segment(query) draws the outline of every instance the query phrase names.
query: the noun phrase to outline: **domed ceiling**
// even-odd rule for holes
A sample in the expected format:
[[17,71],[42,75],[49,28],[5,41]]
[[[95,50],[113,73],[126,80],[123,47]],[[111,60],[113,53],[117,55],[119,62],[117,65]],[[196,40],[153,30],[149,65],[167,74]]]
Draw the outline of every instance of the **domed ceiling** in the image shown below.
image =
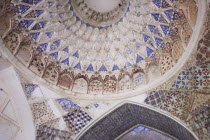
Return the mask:
[[[189,50],[188,44],[193,33],[197,15],[197,8],[193,11],[188,11],[189,19],[183,14],[186,10],[182,4],[176,0],[118,0],[114,1],[110,0],[33,0],[7,1],[4,8],[6,8],[10,18],[11,27],[10,31],[3,35],[3,40],[6,46],[17,60],[17,66],[25,72],[26,68],[29,76],[48,85],[58,91],[65,92],[70,95],[92,96],[121,93],[127,94],[130,90],[140,89],[161,78],[167,73],[170,75],[170,71],[179,64],[183,63],[178,60],[184,57],[185,50]],[[7,16],[4,21],[7,21]]]

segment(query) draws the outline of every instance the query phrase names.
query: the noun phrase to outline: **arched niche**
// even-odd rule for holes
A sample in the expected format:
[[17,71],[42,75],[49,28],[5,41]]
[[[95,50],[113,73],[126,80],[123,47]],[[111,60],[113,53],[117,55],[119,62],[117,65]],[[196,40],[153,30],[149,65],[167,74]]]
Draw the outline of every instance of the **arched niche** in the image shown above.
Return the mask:
[[168,135],[176,138],[182,140],[196,140],[198,139],[193,132],[186,127],[181,121],[165,112],[159,109],[155,109],[148,105],[135,103],[131,102],[126,102],[120,104],[97,120],[94,121],[80,133],[76,139],[77,140],[99,140],[97,139],[104,140],[113,140],[117,138],[125,132],[135,126],[139,124],[153,128],[167,134]]
[[142,72],[138,72],[137,74],[136,72],[133,76],[133,82],[134,88],[138,87],[142,85],[145,85],[146,83],[146,77],[144,73]]
[[26,47],[28,46],[23,46],[21,47],[20,48],[18,52],[17,52],[16,56],[25,66],[29,66],[27,65],[29,64],[32,57],[32,52],[31,54],[30,48]]
[[7,35],[5,35],[7,36],[3,39],[6,46],[10,51],[12,53],[16,52],[20,44],[20,36],[16,33],[12,31],[13,32],[11,32]]
[[102,94],[103,87],[103,83],[101,81],[97,80],[94,80],[89,83],[88,91],[89,89],[89,94]]
[[81,93],[85,93],[83,94],[87,93],[88,88],[88,84],[86,80],[83,78],[79,78],[75,80],[74,83],[72,91],[74,92]]
[[43,56],[42,54],[35,54],[32,59],[32,61],[29,67],[29,69],[38,75],[42,76],[41,75],[44,70],[46,65],[46,60]]
[[115,80],[109,79],[110,80],[106,80],[104,83],[104,92],[102,93],[106,94],[109,94],[116,93],[116,89],[117,83]]
[[69,89],[72,85],[72,80],[71,76],[67,73],[64,73],[60,75],[58,81],[57,85],[64,88]]
[[127,91],[131,89],[131,79],[129,75],[124,75],[122,79],[119,80],[119,87],[118,88],[119,92],[122,92]]
[[58,69],[54,63],[52,63],[48,65],[45,70],[43,77],[44,78],[54,83],[56,83],[56,82],[58,78],[59,73]]
[[159,78],[160,76],[161,78],[161,72],[159,66],[156,64],[153,64],[149,65],[147,76],[148,77],[148,81],[151,82]]

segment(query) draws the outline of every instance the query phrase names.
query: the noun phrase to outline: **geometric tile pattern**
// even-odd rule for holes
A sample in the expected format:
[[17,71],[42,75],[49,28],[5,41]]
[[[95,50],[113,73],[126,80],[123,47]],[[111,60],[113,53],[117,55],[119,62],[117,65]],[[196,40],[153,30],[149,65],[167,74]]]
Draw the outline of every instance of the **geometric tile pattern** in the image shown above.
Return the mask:
[[154,91],[150,92],[148,97],[146,98],[144,102],[147,104],[149,104],[156,107],[159,107],[165,99],[165,94],[168,92],[165,90],[161,90],[157,91]]
[[187,117],[186,115],[188,108],[189,110],[190,104],[190,100],[192,97],[192,93],[189,91],[171,91],[173,90],[169,91],[166,95],[165,99],[161,107],[160,108],[171,113],[173,115],[180,118],[181,119],[183,119]]
[[183,140],[195,140],[195,137],[185,128],[177,122],[169,117],[158,112],[152,110],[145,107],[129,103],[128,103],[119,107],[92,125],[87,131],[83,133],[79,139],[80,140],[113,140],[134,126],[138,124],[142,124],[142,125],[154,128],[170,135],[178,139]]
[[76,109],[80,109],[80,107],[69,99],[65,98],[62,98],[54,100],[60,104],[58,105],[62,105],[61,106],[64,110],[68,112],[71,111],[75,110]]
[[62,117],[56,119],[43,124],[42,125],[52,128],[61,130],[62,131],[68,131],[70,133],[68,128],[67,127],[67,126]]
[[210,88],[210,65],[208,66],[196,66],[195,69],[193,83],[193,88],[196,90],[209,90]]
[[47,101],[41,101],[43,102],[34,103],[31,105],[31,109],[33,114],[33,117],[35,125],[40,125],[47,122],[55,119],[56,117],[52,110]]
[[206,63],[210,64],[210,32],[208,32],[199,42],[197,50],[197,55],[196,60],[197,58],[197,64],[200,64],[198,65]]
[[180,89],[191,90],[192,88],[192,83],[194,71],[195,67],[191,67],[185,70],[180,73],[179,74],[176,80],[172,86],[172,89]]
[[210,138],[210,97],[208,100],[201,105],[190,112],[190,119],[187,120],[186,123],[190,129],[192,129],[196,134],[197,135],[199,136],[199,140],[200,139],[206,140]]
[[81,110],[76,110],[71,113],[66,114],[68,115],[63,116],[63,118],[71,132],[75,134],[79,133],[83,127],[84,127],[90,122],[92,118],[85,112]]
[[67,131],[60,131],[60,130],[45,126],[46,125],[39,125],[41,126],[37,126],[36,136],[36,140],[72,140],[71,136],[72,134]]

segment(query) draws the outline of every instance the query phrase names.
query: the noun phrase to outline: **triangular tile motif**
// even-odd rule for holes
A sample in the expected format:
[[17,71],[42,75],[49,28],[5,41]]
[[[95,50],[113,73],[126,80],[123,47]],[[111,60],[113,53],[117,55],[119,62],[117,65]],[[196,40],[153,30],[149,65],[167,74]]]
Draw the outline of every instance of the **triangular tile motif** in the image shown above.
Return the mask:
[[153,13],[151,14],[155,20],[156,21],[158,21],[162,23],[167,23],[166,19],[164,18],[162,14],[157,13]]
[[151,56],[151,55],[154,51],[150,48],[148,47],[146,48],[147,52],[147,55],[148,57]]
[[182,16],[179,15],[178,12],[174,11],[173,9],[169,9],[169,10],[164,11],[165,14],[170,21],[173,20],[175,20],[182,17]]
[[152,32],[154,34],[159,36],[162,37],[162,35],[157,27],[153,25],[148,25],[148,27],[151,33]]
[[165,35],[175,36],[177,34],[171,29],[170,28],[170,27],[166,25],[160,25],[160,26],[163,31]]
[[45,52],[46,51],[49,44],[47,43],[43,43],[45,44],[40,44],[38,48],[37,46],[37,51],[40,53],[44,51]]
[[50,56],[54,59],[58,59],[58,52],[53,52],[55,53],[51,53]]
[[23,14],[30,9],[30,7],[25,5],[20,4],[19,7],[20,5],[20,11],[21,9],[20,13]]
[[60,42],[61,44],[60,40],[56,40],[58,41],[54,41],[50,47],[50,51],[52,51],[58,48],[59,46],[60,48]]
[[145,42],[147,42],[150,46],[154,47],[153,40],[152,42],[153,39],[149,36],[145,34],[143,34],[144,43]]
[[163,0],[153,0],[153,3],[159,8],[166,8],[171,7],[169,3],[167,1]]
[[33,0],[33,3],[36,5],[43,0]]
[[68,66],[69,66],[69,58],[67,58],[62,61],[60,62],[62,63]]
[[21,0],[21,2],[29,4],[33,5],[31,4],[33,4],[33,0]]
[[100,72],[104,72],[108,70],[107,69],[103,64],[99,70]]
[[35,21],[33,20],[25,20],[21,21],[18,25],[18,28],[29,28],[31,26],[29,25],[33,25],[31,24]]
[[113,67],[112,71],[120,70],[118,66],[118,65],[115,64]]
[[40,32],[36,32],[38,33],[30,33],[31,37],[35,40],[37,40],[40,34]]
[[[93,29],[98,29],[101,33],[101,30],[107,30],[114,27],[113,25],[104,26],[98,27],[90,24],[85,21],[80,19],[74,11],[72,14],[72,20],[71,27],[69,22],[60,22],[66,18],[66,15],[62,13],[58,15],[56,13],[61,7],[65,7],[64,2],[57,7],[54,1],[30,0],[22,0],[18,6],[21,7],[19,12],[25,13],[24,17],[29,19],[33,21],[28,21],[20,20],[19,28],[28,28],[31,35],[34,40],[39,44],[48,44],[47,49],[46,46],[38,47],[37,50],[40,53],[44,53],[46,52],[48,56],[52,56],[52,58],[57,59],[61,58],[60,63],[64,63],[67,67],[70,65],[67,59],[62,59],[67,58],[67,54],[59,53],[62,51],[70,54],[69,57],[73,62],[72,57],[82,59],[93,60],[98,62],[105,61],[112,61],[114,55],[105,54],[96,56],[95,51],[94,54],[89,52],[90,49],[96,50],[98,49],[97,44],[100,44],[100,37],[94,39],[97,43],[92,46],[87,44],[83,44],[84,39],[91,35],[87,33],[87,37],[82,36],[86,34],[84,31],[81,37],[83,41],[79,42],[77,40],[77,36],[80,31],[84,25],[91,28],[91,33]],[[162,37],[164,37],[162,33],[159,29],[158,24],[151,22],[146,25],[144,29],[140,29],[145,32],[138,37],[144,36],[143,38],[135,42],[134,42],[136,49],[132,48],[125,49],[120,52],[123,57],[114,57],[116,58],[110,66],[109,66],[104,62],[100,64],[101,66],[98,66],[96,63],[88,62],[88,64],[84,64],[83,60],[78,60],[81,62],[79,67],[78,61],[72,64],[73,67],[84,72],[95,72],[95,70],[104,71],[104,72],[115,71],[126,68],[129,68],[142,60],[139,56],[145,59],[146,55],[141,54],[146,54],[146,50],[140,49],[149,45],[151,49],[159,47],[161,48],[165,48],[165,42]],[[175,10],[170,8],[172,1],[162,0],[154,0],[148,3],[151,7],[156,8],[149,15],[153,17],[156,22],[160,22],[169,27],[168,23],[164,17],[170,18],[173,20],[177,19],[179,15]],[[117,26],[119,23],[124,22],[124,17],[128,16],[127,12],[130,12],[130,8],[128,7],[123,17],[114,23]],[[168,29],[164,28],[164,35],[176,35],[172,29]],[[68,33],[73,31],[79,30],[72,34],[74,35],[69,38]],[[64,37],[65,42],[60,39],[65,33],[68,37]],[[154,54],[149,54],[155,61],[157,60]],[[47,24],[50,19],[56,22],[52,24]],[[148,44],[141,47],[142,41],[146,42]],[[68,45],[70,42],[71,46],[64,48],[63,49],[63,45]],[[36,21],[37,16],[38,17],[46,20],[40,20]],[[139,51],[137,56],[133,53],[137,50]],[[115,46],[115,45],[109,43],[108,47]],[[164,9],[161,13],[158,9],[159,8]],[[129,60],[129,66],[124,64]],[[113,63],[119,62],[116,67]],[[104,65],[103,69],[99,70],[99,68]],[[66,31],[64,31],[64,27],[68,27]],[[59,36],[57,40],[55,40],[55,36]],[[81,45],[81,48],[77,48],[78,45]],[[71,5],[70,10],[74,9]],[[88,55],[84,54],[88,51]],[[30,8],[30,4],[32,7],[36,8]],[[57,31],[53,31],[54,28]],[[41,31],[42,33],[38,32],[36,31]],[[54,51],[49,53],[48,51]],[[78,63],[77,67],[75,63]],[[34,24],[33,19],[36,23]],[[128,4],[131,5],[131,3]]]
[[124,66],[124,68],[127,68],[132,66],[130,62],[126,62]]
[[144,60],[141,56],[137,54],[136,63],[138,63]]
[[94,70],[92,64],[90,64],[86,70],[87,71],[93,72]]
[[81,70],[81,64],[79,62],[77,65],[76,64],[74,68],[77,69]]
[[[122,0],[115,10],[111,10],[111,12],[98,12],[87,8],[88,5],[82,0],[74,0],[76,5],[72,6],[73,0],[13,0],[11,4],[6,5],[6,14],[5,19],[12,23],[3,36],[3,41],[10,52],[8,56],[14,55],[14,57],[20,56],[26,58],[26,55],[22,55],[22,49],[29,50],[30,58],[24,69],[28,69],[32,71],[32,76],[36,76],[33,80],[37,79],[43,83],[56,89],[51,92],[49,91],[44,94],[42,92],[47,90],[42,86],[38,87],[33,84],[24,84],[24,87],[33,114],[34,122],[37,127],[37,139],[41,140],[60,140],[73,139],[71,136],[79,133],[92,119],[90,114],[81,109],[89,109],[87,103],[92,102],[92,108],[94,113],[102,112],[107,109],[96,103],[91,101],[91,97],[95,99],[100,98],[104,100],[122,98],[135,95],[140,97],[138,91],[144,92],[144,96],[148,95],[144,103],[163,109],[182,119],[187,117],[185,113],[191,111],[193,124],[189,126],[198,134],[210,132],[209,123],[209,101],[205,100],[196,107],[192,106],[195,110],[190,109],[191,97],[194,91],[200,94],[208,93],[202,91],[209,91],[209,66],[207,65],[209,61],[209,34],[199,43],[196,66],[191,67],[195,63],[185,60],[192,56],[191,51],[187,52],[191,47],[196,40],[189,44],[188,41],[200,37],[190,38],[191,36],[204,34],[198,32],[196,24],[204,21],[199,19],[209,15],[207,11],[203,16],[200,9],[202,0],[191,1],[165,0],[136,0],[132,1]],[[120,124],[117,130],[127,128],[127,124],[138,119],[129,118],[129,116],[140,118],[144,117],[137,108],[125,104],[125,109],[128,113],[117,110],[118,114],[114,118],[114,123],[110,124],[108,120],[101,125],[105,139],[110,139],[111,131],[107,134],[108,127],[115,127]],[[15,113],[9,100],[6,95],[0,95],[1,104],[7,105],[2,114],[10,118],[14,116],[10,113]],[[202,15],[197,19],[197,23],[193,25],[191,19],[197,17],[191,15]],[[174,75],[183,67],[175,82]],[[182,53],[178,48],[177,41],[183,49]],[[97,134],[99,133],[98,129],[88,136]],[[205,33],[208,28],[209,23],[205,23]],[[64,93],[62,94],[53,93],[55,90]],[[108,23],[100,22],[107,18]],[[126,121],[121,122],[120,118],[126,118]],[[147,110],[146,115],[148,115],[151,110]],[[75,12],[77,4],[79,10]],[[154,88],[154,91],[145,92]],[[190,8],[193,3],[195,8]],[[72,101],[78,101],[79,105]],[[106,106],[113,104],[108,102]],[[123,13],[119,14],[122,8]],[[85,16],[78,16],[85,13]],[[174,82],[173,87],[169,86]],[[121,116],[118,121],[117,116]],[[156,119],[151,120],[146,116],[151,122]],[[91,20],[85,20],[86,17]],[[168,121],[161,124],[169,123]],[[98,137],[99,140],[104,138]],[[96,24],[99,20],[100,24]],[[198,34],[193,33],[194,30]],[[175,67],[175,64],[180,66]],[[190,68],[186,69],[190,65]]]
[[155,41],[157,46],[161,48],[165,48],[165,45],[162,39],[155,37]]
[[67,52],[65,53],[69,53],[69,50],[67,46],[66,48],[65,48],[61,51]]
[[79,52],[77,50],[73,55],[74,57],[79,58]]
[[41,13],[45,13],[44,12],[43,10],[35,10],[36,16],[37,17],[38,17],[43,14]]
[[53,34],[53,32],[46,32],[46,35],[49,37],[47,38],[52,38]]
[[42,28],[40,24],[38,23],[36,23],[32,28],[31,30],[40,30]]

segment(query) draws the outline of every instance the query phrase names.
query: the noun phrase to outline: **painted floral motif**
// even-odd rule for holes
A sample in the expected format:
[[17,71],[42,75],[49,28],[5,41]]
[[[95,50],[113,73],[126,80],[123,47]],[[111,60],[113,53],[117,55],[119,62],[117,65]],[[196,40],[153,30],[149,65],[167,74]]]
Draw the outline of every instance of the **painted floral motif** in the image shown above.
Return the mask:
[[186,113],[188,112],[186,112],[190,106],[190,100],[192,93],[189,91],[184,92],[178,91],[169,91],[166,95],[166,97],[161,107],[161,109],[162,109],[169,112],[173,115],[180,118],[181,119],[185,119],[187,114]]
[[54,119],[55,119],[56,116],[55,115],[46,101],[43,102],[35,103],[31,105],[31,109],[33,114],[34,120],[35,125],[39,125],[45,123]]
[[196,66],[194,73],[193,86],[195,90],[209,90],[210,88],[210,66]]
[[102,82],[98,81],[99,80],[95,80],[91,82],[90,83],[88,89],[89,87],[89,94],[102,94],[103,87]]
[[71,77],[67,74],[64,74],[60,75],[58,82],[58,85],[65,88],[69,89],[72,85],[72,81]]
[[104,94],[109,93],[116,93],[116,81],[112,80],[107,80],[104,85]]

